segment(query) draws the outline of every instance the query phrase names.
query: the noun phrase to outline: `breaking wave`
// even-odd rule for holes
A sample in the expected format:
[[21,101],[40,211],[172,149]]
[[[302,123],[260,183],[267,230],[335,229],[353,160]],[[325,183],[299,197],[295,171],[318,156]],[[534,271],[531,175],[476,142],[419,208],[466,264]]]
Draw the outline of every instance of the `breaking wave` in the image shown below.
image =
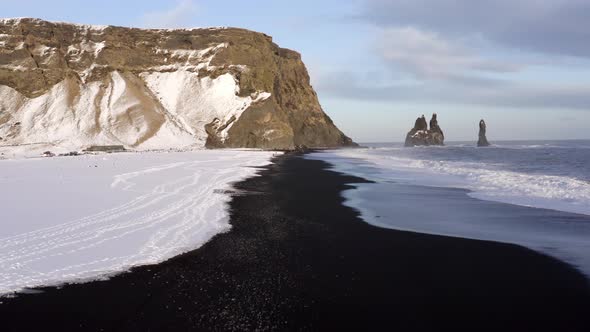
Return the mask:
[[385,147],[381,146],[355,150],[344,150],[327,153],[324,157],[341,159],[337,166],[364,178],[418,185],[463,188],[471,191],[470,195],[476,198],[520,205],[543,208],[590,215],[590,171],[587,167],[590,162],[590,146],[579,143],[565,143],[558,144],[514,144],[487,149],[479,149],[460,144],[447,147],[436,147],[405,149],[395,146]]

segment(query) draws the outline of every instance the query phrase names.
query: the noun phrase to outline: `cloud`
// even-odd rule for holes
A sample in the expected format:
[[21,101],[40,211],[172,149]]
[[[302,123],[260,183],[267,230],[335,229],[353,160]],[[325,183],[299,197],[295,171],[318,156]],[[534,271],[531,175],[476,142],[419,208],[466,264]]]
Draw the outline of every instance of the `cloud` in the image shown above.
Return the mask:
[[481,38],[514,49],[532,51],[542,53],[584,57],[590,57],[590,30],[587,26],[590,19],[590,1],[584,0],[505,0],[483,1],[461,0],[363,0],[360,19],[382,27],[394,27],[413,26],[426,31],[435,31],[441,35],[476,39]]
[[475,54],[461,45],[444,39],[436,33],[429,32],[410,27],[396,28],[391,27],[382,29],[377,48],[379,54],[387,63],[409,72],[420,78],[451,78],[455,76],[462,76],[471,72],[479,73],[484,72],[498,72],[502,73],[518,71],[522,66],[514,64],[487,59]]
[[462,0],[361,0],[360,19],[375,26],[376,46],[373,50],[382,60],[384,71],[390,74],[390,79],[384,84],[375,84],[364,78],[365,74],[356,71],[329,73],[317,78],[316,88],[321,95],[350,99],[373,100],[435,104],[439,103],[537,109],[571,109],[590,110],[590,84],[569,84],[553,80],[533,82],[521,79],[518,73],[533,66],[550,66],[559,71],[565,59],[577,59],[585,63],[590,57],[590,32],[585,27],[590,15],[590,0],[506,0],[484,1]]
[[198,8],[195,2],[191,0],[183,0],[176,3],[174,7],[169,9],[157,12],[152,12],[144,14],[141,20],[143,26],[149,28],[178,28],[185,27],[191,23],[191,19],[196,15]]
[[317,76],[315,88],[322,97],[334,97],[344,99],[350,99],[374,101],[424,103],[433,104],[457,104],[483,106],[517,108],[544,109],[569,109],[590,110],[590,86],[581,84],[574,84],[566,85],[521,83],[499,80],[490,82],[490,84],[470,84],[466,82],[446,81],[419,81],[414,83],[400,82],[393,82],[387,85],[371,85],[360,75],[350,72],[332,72]]

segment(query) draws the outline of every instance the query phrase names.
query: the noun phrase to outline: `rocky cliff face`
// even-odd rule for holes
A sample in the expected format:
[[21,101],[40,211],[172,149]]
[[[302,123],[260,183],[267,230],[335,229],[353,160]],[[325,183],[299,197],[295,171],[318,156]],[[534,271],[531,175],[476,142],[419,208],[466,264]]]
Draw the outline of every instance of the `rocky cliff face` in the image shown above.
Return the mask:
[[310,85],[308,73],[298,53],[278,47],[268,35],[235,28],[220,28],[173,30],[148,30],[114,27],[102,27],[49,22],[33,19],[6,19],[0,21],[0,145],[41,144],[78,148],[90,145],[121,145],[138,149],[194,147],[239,147],[288,149],[303,145],[310,147],[329,147],[355,144],[339,130],[322,110],[316,94]]
[[430,121],[430,129],[428,129],[428,124],[424,115],[416,119],[414,127],[407,133],[405,143],[406,147],[420,146],[439,145],[444,145],[444,134],[438,123],[436,112],[432,117]]

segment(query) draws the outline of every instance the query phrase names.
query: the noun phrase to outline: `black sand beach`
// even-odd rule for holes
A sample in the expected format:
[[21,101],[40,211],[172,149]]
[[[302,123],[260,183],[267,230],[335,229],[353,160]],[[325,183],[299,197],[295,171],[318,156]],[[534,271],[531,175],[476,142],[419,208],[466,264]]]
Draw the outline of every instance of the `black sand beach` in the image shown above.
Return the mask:
[[587,279],[573,268],[557,260],[518,246],[382,229],[363,223],[356,211],[343,205],[340,193],[351,184],[365,181],[330,171],[323,161],[307,160],[296,154],[276,158],[276,163],[263,169],[260,175],[237,184],[235,188],[246,193],[235,196],[231,203],[231,231],[217,236],[201,248],[158,265],[139,267],[108,280],[43,289],[43,293],[0,299],[0,324],[2,331],[51,330],[142,330],[293,330],[362,329],[438,330],[447,329],[540,331],[586,331],[590,329],[590,287]]

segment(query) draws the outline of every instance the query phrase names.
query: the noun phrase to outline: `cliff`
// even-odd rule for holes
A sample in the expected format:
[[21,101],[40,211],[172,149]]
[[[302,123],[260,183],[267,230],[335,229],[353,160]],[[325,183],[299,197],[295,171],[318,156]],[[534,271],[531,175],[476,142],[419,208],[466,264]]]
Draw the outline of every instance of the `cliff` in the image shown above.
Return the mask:
[[95,26],[55,23],[34,19],[0,19],[0,145],[42,144],[78,148],[94,145],[121,145],[136,149],[202,147],[235,147],[292,149],[298,146],[329,147],[355,144],[339,130],[322,110],[299,53],[278,47],[266,34],[235,28],[207,28],[203,29],[151,30],[106,26]]

